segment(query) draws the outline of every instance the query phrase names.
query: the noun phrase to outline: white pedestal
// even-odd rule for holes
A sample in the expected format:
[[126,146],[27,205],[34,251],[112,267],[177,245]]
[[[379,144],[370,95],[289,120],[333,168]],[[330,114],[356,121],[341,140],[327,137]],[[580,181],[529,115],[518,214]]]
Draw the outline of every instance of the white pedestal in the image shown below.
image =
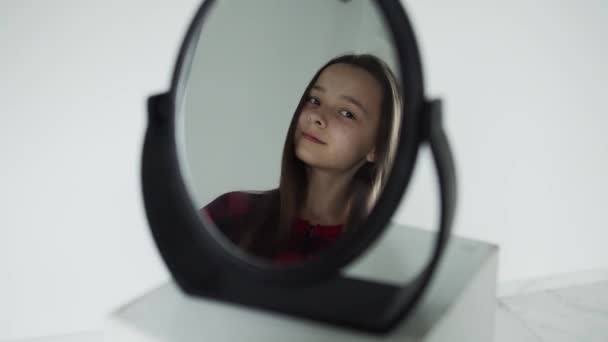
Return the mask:
[[[342,341],[469,342],[492,342],[494,326],[497,264],[497,246],[453,236],[431,286],[412,315],[388,336],[377,336],[306,320],[289,317],[276,313],[184,295],[174,283],[167,283],[143,295],[115,311],[107,320],[104,332],[105,340],[114,342],[129,341],[133,342],[234,341],[294,342],[303,341]],[[378,261],[373,261],[374,257],[389,249],[386,244],[399,244],[399,239],[383,239],[358,264],[346,272],[350,274],[365,275],[365,265],[370,265],[371,278],[377,278],[373,273],[378,273]],[[392,231],[406,232],[411,242],[413,233],[421,240],[432,241],[434,233],[400,226]]]

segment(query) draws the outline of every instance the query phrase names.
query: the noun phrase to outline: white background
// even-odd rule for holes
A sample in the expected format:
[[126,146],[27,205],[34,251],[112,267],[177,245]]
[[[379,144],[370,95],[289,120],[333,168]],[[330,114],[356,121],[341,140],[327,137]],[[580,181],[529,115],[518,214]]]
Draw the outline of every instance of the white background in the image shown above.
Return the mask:
[[[145,97],[167,89],[179,43],[198,2],[193,0],[171,1],[0,1],[0,273],[0,340],[102,328],[103,316],[122,303],[169,278],[151,240],[144,215],[139,182],[140,153],[146,118]],[[608,267],[608,218],[604,216],[608,189],[608,144],[605,93],[608,88],[608,4],[603,1],[411,1],[406,2],[419,38],[429,94],[445,99],[446,125],[458,164],[460,200],[454,233],[499,244],[501,249],[500,282]],[[424,154],[410,190],[395,219],[404,224],[432,224],[436,213],[433,180],[428,155]]]

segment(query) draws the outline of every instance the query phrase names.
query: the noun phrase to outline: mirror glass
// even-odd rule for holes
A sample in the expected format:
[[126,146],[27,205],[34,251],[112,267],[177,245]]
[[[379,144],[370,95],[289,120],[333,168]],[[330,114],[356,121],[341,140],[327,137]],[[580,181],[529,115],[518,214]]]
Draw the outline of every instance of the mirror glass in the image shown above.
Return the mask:
[[194,206],[208,222],[213,222],[213,233],[224,246],[276,265],[283,265],[301,262],[332,246],[337,240],[363,226],[390,173],[398,140],[401,118],[399,67],[390,32],[373,0],[267,0],[245,1],[215,1],[190,47],[191,54],[182,74],[178,93],[176,126],[180,167]]

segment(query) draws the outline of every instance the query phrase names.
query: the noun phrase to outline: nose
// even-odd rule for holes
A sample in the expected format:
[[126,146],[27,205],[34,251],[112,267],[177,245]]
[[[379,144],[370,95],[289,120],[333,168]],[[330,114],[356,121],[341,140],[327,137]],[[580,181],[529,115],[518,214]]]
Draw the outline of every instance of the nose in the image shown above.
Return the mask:
[[315,125],[323,128],[326,127],[326,120],[323,113],[319,110],[315,110],[310,113],[310,119],[313,123]]

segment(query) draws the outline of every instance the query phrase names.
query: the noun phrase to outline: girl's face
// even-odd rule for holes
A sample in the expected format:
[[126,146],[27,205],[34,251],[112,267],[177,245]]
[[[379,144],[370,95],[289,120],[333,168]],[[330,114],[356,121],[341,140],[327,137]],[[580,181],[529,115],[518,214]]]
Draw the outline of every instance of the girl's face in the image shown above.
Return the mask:
[[329,66],[322,71],[306,98],[307,100],[300,113],[294,138],[295,152],[298,158],[312,167],[344,171],[356,169],[367,161],[374,162],[374,147],[381,109],[382,93],[382,86],[372,75],[362,68],[343,63],[337,63]]

